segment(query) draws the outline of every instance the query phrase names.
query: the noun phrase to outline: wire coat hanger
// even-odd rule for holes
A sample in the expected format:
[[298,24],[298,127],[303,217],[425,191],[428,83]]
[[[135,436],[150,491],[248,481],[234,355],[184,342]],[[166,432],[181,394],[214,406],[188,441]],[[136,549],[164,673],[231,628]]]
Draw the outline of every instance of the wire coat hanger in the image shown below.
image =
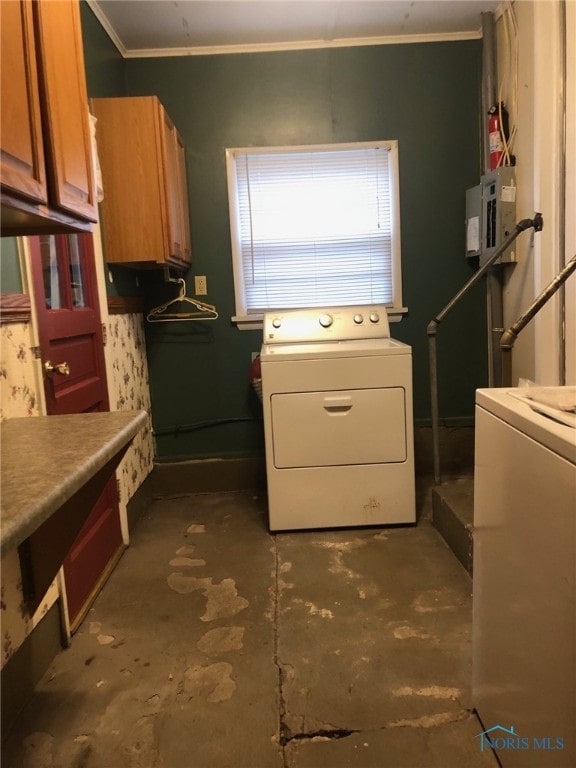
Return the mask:
[[[214,320],[219,317],[218,313],[213,305],[186,296],[186,284],[183,278],[176,279],[170,282],[178,282],[180,286],[180,290],[178,296],[150,310],[147,315],[147,322],[172,322],[185,321]],[[196,310],[182,311],[167,311],[171,306],[180,303],[187,303],[194,306]]]

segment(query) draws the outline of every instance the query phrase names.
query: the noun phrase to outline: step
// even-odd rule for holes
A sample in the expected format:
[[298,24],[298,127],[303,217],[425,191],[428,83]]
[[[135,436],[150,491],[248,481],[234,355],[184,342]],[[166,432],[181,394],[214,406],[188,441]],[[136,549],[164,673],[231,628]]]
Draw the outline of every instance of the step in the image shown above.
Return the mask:
[[442,484],[434,487],[432,491],[432,522],[443,537],[465,569],[471,576],[473,571],[473,518],[474,496],[474,483],[472,474],[445,480]]

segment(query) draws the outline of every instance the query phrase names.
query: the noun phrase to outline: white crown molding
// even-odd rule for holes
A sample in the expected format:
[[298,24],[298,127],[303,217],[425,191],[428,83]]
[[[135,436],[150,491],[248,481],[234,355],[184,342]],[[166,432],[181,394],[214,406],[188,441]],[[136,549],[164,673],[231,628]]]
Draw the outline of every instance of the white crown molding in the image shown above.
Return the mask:
[[94,14],[115,46],[123,57],[124,58],[128,58],[128,52],[127,50],[113,28],[110,24],[106,16],[100,7],[97,0],[85,0],[87,4]]
[[274,52],[351,47],[400,44],[462,41],[481,38],[483,33],[479,30],[474,32],[443,33],[433,34],[397,35],[363,38],[347,38],[328,41],[320,40],[302,41],[282,43],[265,43],[234,45],[203,46],[182,48],[146,49],[138,49],[126,50],[125,58],[144,58],[213,55],[267,52]]
[[124,59],[137,58],[172,57],[235,54],[245,53],[274,52],[351,47],[402,44],[462,41],[481,38],[482,34],[481,29],[467,32],[401,35],[355,38],[344,38],[332,40],[318,40],[287,42],[205,46],[176,48],[127,49],[119,38],[99,5],[98,0],[85,0]]

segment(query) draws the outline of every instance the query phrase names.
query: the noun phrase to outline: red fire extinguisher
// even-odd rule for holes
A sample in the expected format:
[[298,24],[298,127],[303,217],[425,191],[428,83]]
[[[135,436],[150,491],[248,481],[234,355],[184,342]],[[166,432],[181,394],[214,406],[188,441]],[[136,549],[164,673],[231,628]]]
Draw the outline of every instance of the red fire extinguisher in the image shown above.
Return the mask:
[[489,113],[489,121],[488,125],[489,141],[490,170],[494,170],[504,165],[505,147],[505,143],[508,137],[508,115],[503,103],[501,103],[490,108]]

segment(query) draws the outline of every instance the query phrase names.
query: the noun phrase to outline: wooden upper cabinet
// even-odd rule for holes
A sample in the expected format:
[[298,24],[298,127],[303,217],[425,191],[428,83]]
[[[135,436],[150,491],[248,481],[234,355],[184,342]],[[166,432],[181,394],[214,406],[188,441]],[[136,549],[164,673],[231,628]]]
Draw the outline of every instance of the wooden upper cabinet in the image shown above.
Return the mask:
[[50,0],[36,3],[38,22],[38,40],[41,56],[45,103],[46,132],[52,173],[49,178],[54,203],[60,208],[92,221],[97,221],[97,208],[95,200],[94,169],[92,159],[91,142],[79,8],[77,2],[54,2]]
[[77,0],[2,0],[0,4],[1,52],[1,104],[0,163],[2,235],[90,231],[97,215],[79,8]]
[[188,200],[184,146],[172,122],[156,96],[93,99],[91,103],[93,113],[97,119],[96,133],[104,196],[101,206],[104,253],[107,262],[136,266],[160,266],[169,265],[186,269],[191,261]]
[[33,19],[31,3],[2,2],[0,6],[1,38],[1,65],[0,69],[1,83],[0,97],[1,119],[1,144],[0,167],[2,188],[21,194],[34,202],[48,203],[39,96]]

